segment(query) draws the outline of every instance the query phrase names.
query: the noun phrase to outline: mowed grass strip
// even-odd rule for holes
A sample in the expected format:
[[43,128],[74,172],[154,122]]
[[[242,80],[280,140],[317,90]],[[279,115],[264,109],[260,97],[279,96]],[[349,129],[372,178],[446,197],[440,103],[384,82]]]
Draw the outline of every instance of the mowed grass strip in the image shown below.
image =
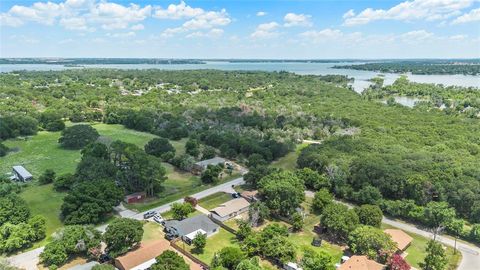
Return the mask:
[[221,192],[217,192],[199,200],[199,205],[204,208],[208,210],[210,210],[228,201],[232,200],[232,195],[228,193]]

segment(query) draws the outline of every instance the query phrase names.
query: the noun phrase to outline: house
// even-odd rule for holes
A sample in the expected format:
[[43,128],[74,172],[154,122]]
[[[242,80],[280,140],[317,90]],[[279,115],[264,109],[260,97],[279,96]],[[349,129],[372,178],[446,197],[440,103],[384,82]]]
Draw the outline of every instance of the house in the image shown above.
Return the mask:
[[403,231],[398,229],[386,229],[383,231],[387,234],[391,236],[392,240],[396,243],[398,251],[396,252],[401,253],[407,249],[410,245],[413,239],[412,237]]
[[12,167],[12,171],[14,175],[15,179],[19,180],[20,181],[27,181],[33,179],[33,177],[31,173],[26,170],[23,166],[17,165],[19,166],[14,166]]
[[242,198],[237,198],[226,202],[215,208],[210,211],[212,220],[213,219],[222,222],[232,218],[238,215],[247,211],[248,211],[250,204],[246,199]]
[[253,202],[258,201],[258,190],[253,190],[251,191],[245,191],[241,192],[240,196],[244,198],[250,202]]
[[125,202],[131,204],[129,203],[134,203],[143,201],[146,197],[146,193],[144,192],[136,192],[138,193],[133,193],[125,196],[124,199]]
[[[140,247],[127,253],[122,256],[116,258],[114,262],[116,268],[123,270],[144,270],[148,269],[156,262],[155,258],[167,250],[175,251],[175,250],[166,239],[161,239],[145,244],[141,243]],[[184,257],[185,261],[190,265],[190,269],[195,270],[202,270],[201,266]]]
[[214,158],[201,161],[197,162],[193,165],[192,172],[195,174],[201,174],[208,166],[209,165],[214,165],[225,164],[226,160],[220,157],[214,157]]
[[342,263],[338,269],[339,270],[384,270],[385,266],[376,262],[376,261],[368,259],[367,256],[362,256],[354,255],[343,263],[343,265]]
[[180,221],[176,220],[171,220],[165,221],[164,225],[167,238],[171,239],[179,237],[188,244],[191,244],[192,241],[198,233],[206,234],[208,237],[218,232],[219,230],[219,226],[213,222],[210,218],[202,214],[185,219]]

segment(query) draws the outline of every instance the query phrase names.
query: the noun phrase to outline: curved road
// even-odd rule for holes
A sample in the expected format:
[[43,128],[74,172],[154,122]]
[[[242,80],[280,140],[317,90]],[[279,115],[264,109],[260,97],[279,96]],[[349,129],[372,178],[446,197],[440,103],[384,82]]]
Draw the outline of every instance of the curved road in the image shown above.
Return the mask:
[[[457,248],[462,254],[462,260],[457,270],[480,270],[480,248],[475,245],[457,241]],[[433,240],[433,234],[430,232],[417,227],[415,225],[401,222],[385,217],[383,217],[382,222],[389,225],[393,226],[408,232],[417,234],[425,237]],[[454,240],[445,236],[437,235],[437,241],[450,246],[454,247]],[[314,193],[310,191],[306,191],[305,194],[308,197],[313,197]],[[340,201],[336,202],[344,204],[353,209],[353,205]]]

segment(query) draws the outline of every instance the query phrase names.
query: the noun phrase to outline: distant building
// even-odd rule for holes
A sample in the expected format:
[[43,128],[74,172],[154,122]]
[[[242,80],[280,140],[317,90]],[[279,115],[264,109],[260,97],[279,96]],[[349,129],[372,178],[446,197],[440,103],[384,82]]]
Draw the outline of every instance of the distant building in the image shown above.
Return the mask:
[[287,270],[302,270],[302,268],[295,263],[293,262],[288,262],[288,263],[284,265],[284,269]]
[[33,177],[31,173],[26,170],[23,166],[13,166],[12,169],[13,175],[14,173],[14,178],[19,181],[28,181],[32,179],[33,179]]
[[226,161],[224,158],[218,157],[214,157],[214,158],[201,161],[197,162],[193,165],[192,172],[195,174],[200,174],[204,171],[205,171],[209,164],[210,165],[217,165],[222,164],[224,165]]
[[136,192],[138,193],[133,193],[125,196],[124,199],[125,202],[128,203],[134,203],[143,201],[146,197],[146,193],[144,192]]
[[164,225],[167,236],[170,239],[181,237],[183,241],[189,244],[195,237],[198,233],[206,234],[207,237],[213,235],[219,231],[219,226],[213,222],[210,218],[205,215],[201,214],[196,216],[185,219],[180,221],[176,220],[167,220]]
[[211,217],[216,220],[222,222],[232,218],[238,215],[247,211],[248,211],[250,204],[246,199],[242,198],[236,198],[238,199],[233,199],[224,203],[217,207],[211,210]]
[[413,239],[412,237],[403,231],[398,229],[386,229],[383,231],[387,234],[391,236],[392,240],[396,243],[398,251],[396,252],[401,253],[407,249],[410,245]]
[[385,266],[376,262],[376,261],[368,259],[367,256],[362,256],[354,255],[339,266],[338,270],[384,270]]

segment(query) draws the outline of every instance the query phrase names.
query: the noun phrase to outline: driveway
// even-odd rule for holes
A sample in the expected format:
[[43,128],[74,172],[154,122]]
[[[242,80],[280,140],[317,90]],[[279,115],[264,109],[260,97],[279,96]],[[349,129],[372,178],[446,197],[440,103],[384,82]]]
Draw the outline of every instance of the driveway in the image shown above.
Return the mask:
[[[475,245],[457,241],[457,246],[458,250],[462,253],[462,260],[459,265],[458,270],[480,270],[480,248]],[[397,221],[389,218],[383,217],[382,222],[389,225],[393,226],[408,232],[417,234],[425,237],[433,240],[433,234],[430,232],[417,227],[415,225]],[[438,235],[436,239],[443,244],[448,245],[454,247],[454,240],[448,237],[444,236]],[[305,195],[308,197],[314,197],[314,192],[310,191],[305,191]],[[341,203],[346,205],[350,208],[353,208],[353,205],[344,202],[338,201],[336,202]]]

